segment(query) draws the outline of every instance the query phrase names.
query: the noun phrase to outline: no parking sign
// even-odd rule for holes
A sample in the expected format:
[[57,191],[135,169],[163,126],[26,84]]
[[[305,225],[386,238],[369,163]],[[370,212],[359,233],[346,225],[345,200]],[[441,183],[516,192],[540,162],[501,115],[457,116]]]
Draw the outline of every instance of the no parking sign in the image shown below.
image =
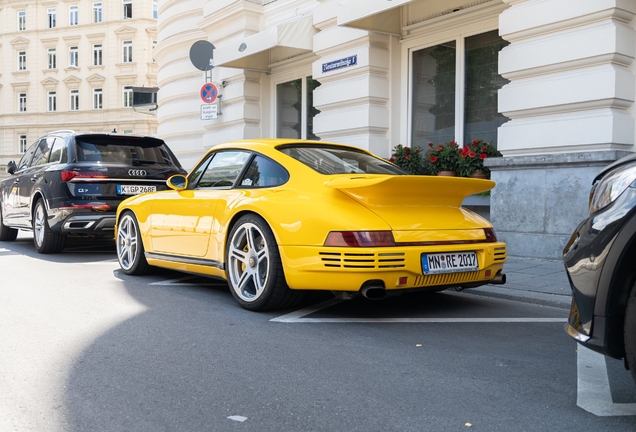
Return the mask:
[[200,96],[203,102],[209,104],[213,103],[216,99],[218,95],[218,90],[215,84],[209,83],[205,83],[202,87],[200,91]]

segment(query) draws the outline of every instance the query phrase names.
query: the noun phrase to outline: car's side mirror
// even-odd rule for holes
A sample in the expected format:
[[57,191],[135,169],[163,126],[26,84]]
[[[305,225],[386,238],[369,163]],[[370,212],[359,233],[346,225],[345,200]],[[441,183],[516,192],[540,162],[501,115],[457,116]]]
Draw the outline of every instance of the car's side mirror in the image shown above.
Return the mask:
[[17,169],[17,167],[16,163],[12,160],[7,165],[7,172],[10,174],[14,174]]
[[167,179],[167,184],[171,189],[179,191],[186,189],[188,185],[188,181],[186,177],[184,175],[179,174],[175,175],[174,175]]

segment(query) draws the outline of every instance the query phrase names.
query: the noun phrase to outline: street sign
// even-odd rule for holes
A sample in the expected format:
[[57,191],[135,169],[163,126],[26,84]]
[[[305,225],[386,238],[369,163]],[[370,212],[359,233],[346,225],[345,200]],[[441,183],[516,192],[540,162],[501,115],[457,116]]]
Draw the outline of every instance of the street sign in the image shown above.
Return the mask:
[[215,48],[213,44],[205,40],[201,40],[196,42],[191,46],[190,51],[190,59],[193,65],[198,69],[204,71],[210,71],[213,67],[213,53]]
[[200,96],[203,102],[208,104],[212,104],[216,99],[218,95],[218,90],[215,84],[209,83],[205,83],[202,87],[200,91]]
[[202,104],[201,107],[201,120],[208,120],[217,119],[218,117],[218,105],[216,104],[211,105],[209,104]]

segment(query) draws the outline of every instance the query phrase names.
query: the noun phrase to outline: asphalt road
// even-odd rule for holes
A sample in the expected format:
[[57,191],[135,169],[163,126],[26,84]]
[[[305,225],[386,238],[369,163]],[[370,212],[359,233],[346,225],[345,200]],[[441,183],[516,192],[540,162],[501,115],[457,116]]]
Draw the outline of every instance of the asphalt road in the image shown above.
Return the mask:
[[48,256],[36,254],[29,235],[21,233],[17,241],[0,245],[0,431],[530,431],[636,431],[636,389],[618,361],[603,361],[581,350],[562,330],[568,310],[450,291],[437,294],[413,294],[377,302],[364,300],[334,301],[329,294],[314,294],[296,309],[255,314],[241,309],[234,301],[225,284],[165,270],[143,277],[130,277],[119,271],[112,242],[72,242],[63,254]]

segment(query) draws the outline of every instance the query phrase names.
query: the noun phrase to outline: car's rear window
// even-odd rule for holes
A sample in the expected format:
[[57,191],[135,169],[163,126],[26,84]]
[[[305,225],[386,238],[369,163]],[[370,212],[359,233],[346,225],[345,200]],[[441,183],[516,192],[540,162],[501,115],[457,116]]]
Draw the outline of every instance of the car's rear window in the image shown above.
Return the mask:
[[370,155],[361,151],[333,146],[299,145],[285,145],[277,148],[278,150],[290,156],[306,165],[316,171],[322,174],[391,174],[404,175],[408,173],[382,159]]
[[164,142],[161,140],[148,137],[126,137],[103,135],[81,135],[76,137],[77,162],[85,161],[115,163],[121,163],[131,165],[145,165],[156,164],[173,165],[175,164]]

